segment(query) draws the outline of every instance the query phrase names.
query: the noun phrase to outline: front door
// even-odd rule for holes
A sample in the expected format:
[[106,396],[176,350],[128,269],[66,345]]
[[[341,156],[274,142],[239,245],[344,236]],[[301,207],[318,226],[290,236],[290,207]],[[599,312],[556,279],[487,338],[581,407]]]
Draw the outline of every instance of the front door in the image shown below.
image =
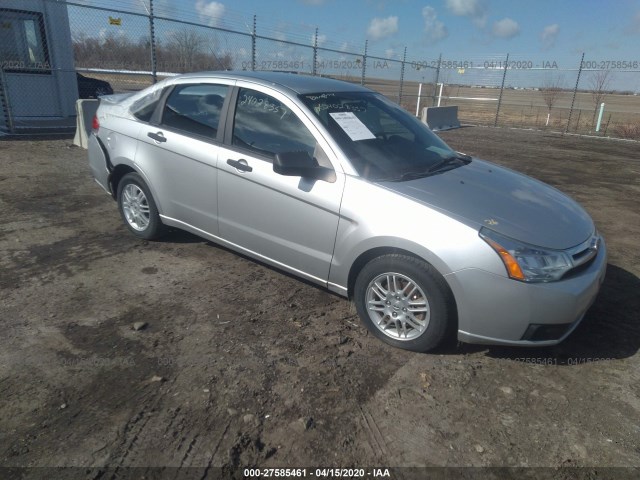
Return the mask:
[[[222,238],[251,253],[319,283],[325,283],[328,277],[335,241],[345,177],[328,156],[329,148],[310,121],[299,108],[279,92],[246,88],[239,88],[236,102],[231,134],[226,137],[224,148],[220,148],[218,188],[219,231]],[[328,181],[281,175],[273,172],[273,160],[276,153],[305,150],[316,159],[320,165],[333,169],[336,175]]]

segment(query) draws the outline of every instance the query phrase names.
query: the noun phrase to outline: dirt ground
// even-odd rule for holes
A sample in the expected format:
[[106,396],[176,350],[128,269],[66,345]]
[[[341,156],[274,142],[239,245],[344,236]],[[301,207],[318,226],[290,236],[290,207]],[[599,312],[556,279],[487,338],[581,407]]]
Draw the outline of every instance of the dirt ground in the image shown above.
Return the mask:
[[[518,470],[515,479],[533,471],[531,478],[638,478],[640,474],[640,194],[640,149],[637,143],[514,130],[474,127],[441,134],[456,149],[517,169],[560,188],[586,206],[607,240],[610,253],[607,277],[598,299],[579,328],[566,342],[554,348],[524,349],[455,345],[431,354],[414,354],[391,348],[367,334],[348,301],[184,232],[174,232],[160,242],[138,241],[121,224],[115,203],[91,180],[85,151],[70,145],[70,140],[7,140],[0,142],[0,463],[4,467],[84,467],[75,469],[5,470],[0,476],[29,474],[47,477],[123,478],[137,466],[135,478],[180,478],[175,467],[188,467],[193,478],[242,477],[244,467],[307,467],[309,477],[320,467],[422,467],[553,467],[546,470]],[[463,469],[450,478],[489,474],[503,479],[505,470]],[[394,468],[391,479],[425,475],[427,471]],[[147,322],[147,327],[135,331],[135,322]]]

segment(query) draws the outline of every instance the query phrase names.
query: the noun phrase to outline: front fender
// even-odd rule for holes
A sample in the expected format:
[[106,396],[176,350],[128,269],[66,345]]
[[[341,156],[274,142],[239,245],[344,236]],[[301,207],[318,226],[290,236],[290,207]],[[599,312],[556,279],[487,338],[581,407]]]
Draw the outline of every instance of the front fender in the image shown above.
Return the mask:
[[497,255],[478,235],[478,229],[418,202],[366,181],[352,177],[347,177],[329,279],[329,285],[346,295],[350,272],[357,259],[373,249],[403,250],[428,262],[442,275],[473,266],[500,275],[504,275],[504,267]]

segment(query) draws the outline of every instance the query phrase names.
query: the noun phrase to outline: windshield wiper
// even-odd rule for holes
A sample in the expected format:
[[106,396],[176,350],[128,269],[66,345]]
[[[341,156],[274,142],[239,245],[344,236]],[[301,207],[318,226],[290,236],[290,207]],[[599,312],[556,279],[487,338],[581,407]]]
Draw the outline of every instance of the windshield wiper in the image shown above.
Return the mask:
[[471,157],[466,155],[458,154],[443,159],[430,167],[427,171],[429,173],[436,173],[441,171],[448,170],[452,166],[458,166],[465,165],[471,162]]
[[463,154],[458,154],[443,159],[427,169],[404,172],[399,177],[392,180],[393,181],[405,181],[434,175],[471,162],[471,157]]

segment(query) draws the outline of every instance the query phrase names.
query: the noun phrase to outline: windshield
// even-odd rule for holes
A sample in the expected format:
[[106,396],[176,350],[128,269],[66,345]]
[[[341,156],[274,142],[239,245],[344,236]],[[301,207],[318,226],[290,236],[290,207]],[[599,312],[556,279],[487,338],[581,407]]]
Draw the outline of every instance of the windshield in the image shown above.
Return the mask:
[[300,98],[327,129],[349,158],[359,175],[371,180],[406,180],[439,172],[444,165],[448,169],[459,167],[462,163],[446,162],[447,159],[456,159],[460,156],[449,147],[423,124],[404,110],[381,95],[371,92],[351,92],[343,93],[332,92],[325,93],[301,95]]

